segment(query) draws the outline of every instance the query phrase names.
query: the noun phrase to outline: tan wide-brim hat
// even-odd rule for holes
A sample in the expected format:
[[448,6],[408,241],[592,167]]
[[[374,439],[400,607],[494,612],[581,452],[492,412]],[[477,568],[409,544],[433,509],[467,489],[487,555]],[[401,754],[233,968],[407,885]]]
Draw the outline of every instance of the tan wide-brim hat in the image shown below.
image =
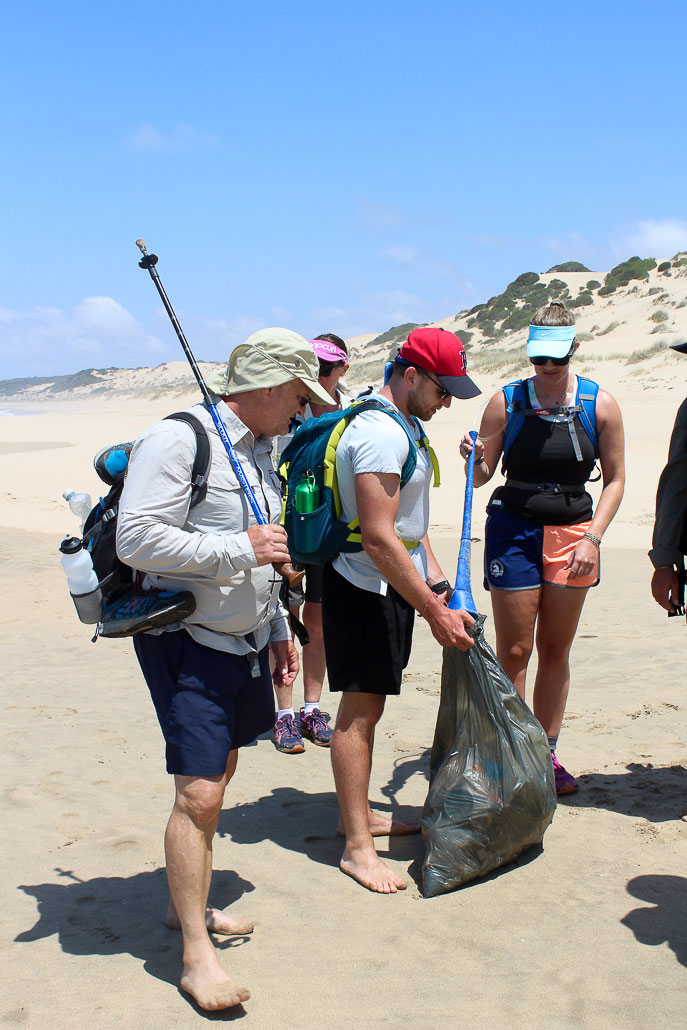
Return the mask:
[[218,395],[227,396],[253,390],[278,386],[293,379],[301,381],[314,401],[321,404],[333,404],[332,397],[318,382],[319,364],[311,344],[299,334],[284,328],[274,327],[263,329],[249,336],[244,343],[236,346],[230,355],[226,369],[209,374],[206,380],[207,389]]

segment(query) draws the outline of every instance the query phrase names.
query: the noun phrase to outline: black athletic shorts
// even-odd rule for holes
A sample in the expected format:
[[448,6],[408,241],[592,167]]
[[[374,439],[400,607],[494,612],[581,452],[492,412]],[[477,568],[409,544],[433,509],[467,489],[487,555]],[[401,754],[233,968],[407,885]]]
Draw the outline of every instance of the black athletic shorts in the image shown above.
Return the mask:
[[351,584],[328,564],[324,568],[322,606],[323,628],[329,689],[333,692],[343,691],[360,692],[384,695],[399,695],[403,671],[410,657],[415,609],[389,585],[386,596],[363,590]]

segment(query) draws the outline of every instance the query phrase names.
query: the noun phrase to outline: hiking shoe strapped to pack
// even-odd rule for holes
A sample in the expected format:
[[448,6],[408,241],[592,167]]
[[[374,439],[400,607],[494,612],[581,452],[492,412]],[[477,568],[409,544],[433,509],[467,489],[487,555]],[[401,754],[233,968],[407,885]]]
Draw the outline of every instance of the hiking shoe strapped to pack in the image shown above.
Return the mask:
[[108,446],[100,450],[93,459],[93,466],[100,479],[108,485],[113,486],[120,474],[126,470],[133,445],[133,441]]
[[291,754],[303,753],[305,749],[302,738],[300,733],[294,716],[289,715],[285,715],[276,719],[273,732],[272,741],[276,749],[282,753]]
[[326,721],[329,717],[328,713],[322,712],[319,708],[315,708],[311,713],[305,714],[304,708],[300,709],[300,726],[302,736],[307,738],[317,745],[323,747],[330,747],[333,731]]
[[559,796],[575,793],[579,790],[578,784],[574,777],[561,765],[553,751],[552,750],[551,755],[554,770],[556,794]]
[[99,635],[107,638],[130,636],[152,629],[159,628],[182,620],[195,612],[196,604],[194,596],[190,591],[141,591],[132,591],[103,606],[103,615]]

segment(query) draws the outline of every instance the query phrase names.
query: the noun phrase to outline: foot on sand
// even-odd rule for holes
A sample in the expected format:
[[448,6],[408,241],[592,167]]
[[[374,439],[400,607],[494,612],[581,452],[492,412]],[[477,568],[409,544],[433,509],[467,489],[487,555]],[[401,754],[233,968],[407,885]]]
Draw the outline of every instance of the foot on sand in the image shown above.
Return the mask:
[[192,996],[201,1009],[212,1011],[227,1009],[250,999],[250,991],[246,988],[238,985],[228,977],[217,980],[206,979],[201,970],[197,969],[188,969],[184,967],[180,983],[181,989]]
[[[206,927],[211,933],[232,936],[236,936],[253,933],[254,925],[248,918],[238,915],[231,915],[229,912],[207,907],[206,912]],[[175,908],[170,904],[165,921],[166,926],[174,931],[182,929]]]
[[[371,810],[370,809],[368,820],[369,829],[371,836],[375,837],[388,836],[399,836],[419,833],[421,829],[421,824],[414,822],[405,822],[389,818]],[[340,817],[336,834],[341,837],[345,836],[343,823]]]
[[384,863],[375,852],[371,853],[359,851],[350,853],[347,848],[340,862],[340,870],[372,892],[387,894],[393,894],[408,887],[406,882]]

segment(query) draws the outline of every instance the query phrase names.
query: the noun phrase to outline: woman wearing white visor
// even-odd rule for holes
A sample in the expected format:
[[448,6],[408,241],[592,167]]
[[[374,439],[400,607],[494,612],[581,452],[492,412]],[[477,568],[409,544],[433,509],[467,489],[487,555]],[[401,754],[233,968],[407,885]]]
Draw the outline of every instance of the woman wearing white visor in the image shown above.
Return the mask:
[[[557,761],[556,750],[570,683],[569,655],[588,588],[600,582],[600,540],[618,509],[624,490],[624,438],[621,414],[615,399],[594,382],[576,375],[569,364],[578,347],[573,314],[558,302],[538,309],[529,330],[527,353],[535,375],[508,385],[492,397],[485,410],[476,444],[475,487],[489,482],[501,457],[506,481],[490,497],[485,538],[485,586],[491,593],[499,662],[523,698],[528,664],[536,638],[538,663],[531,707],[549,737],[558,795],[578,790],[576,779]],[[595,511],[585,484],[591,479],[598,458],[604,485]],[[473,447],[468,433],[459,446],[466,461]]]

